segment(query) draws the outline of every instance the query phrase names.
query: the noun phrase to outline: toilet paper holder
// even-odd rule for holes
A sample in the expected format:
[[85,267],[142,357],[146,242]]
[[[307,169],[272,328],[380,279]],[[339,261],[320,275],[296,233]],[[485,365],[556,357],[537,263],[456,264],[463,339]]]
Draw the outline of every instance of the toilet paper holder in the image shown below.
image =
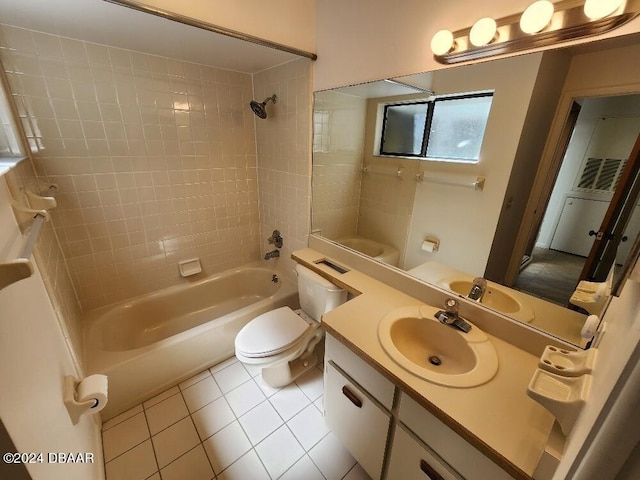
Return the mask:
[[82,415],[89,413],[96,413],[103,409],[107,402],[106,398],[90,398],[80,401],[77,398],[78,387],[81,382],[73,376],[69,375],[64,377],[64,381],[63,400],[72,422],[74,425],[78,424]]

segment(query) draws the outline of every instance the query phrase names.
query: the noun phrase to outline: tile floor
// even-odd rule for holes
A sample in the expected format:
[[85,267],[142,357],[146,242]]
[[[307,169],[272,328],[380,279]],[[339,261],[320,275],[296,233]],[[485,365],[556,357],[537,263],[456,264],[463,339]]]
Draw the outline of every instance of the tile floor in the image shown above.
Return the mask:
[[250,480],[273,479],[296,480],[365,480],[370,478],[326,427],[322,415],[323,375],[321,367],[315,368],[287,387],[274,389],[263,384],[258,369],[241,363],[234,357],[103,423],[103,440],[107,480]]

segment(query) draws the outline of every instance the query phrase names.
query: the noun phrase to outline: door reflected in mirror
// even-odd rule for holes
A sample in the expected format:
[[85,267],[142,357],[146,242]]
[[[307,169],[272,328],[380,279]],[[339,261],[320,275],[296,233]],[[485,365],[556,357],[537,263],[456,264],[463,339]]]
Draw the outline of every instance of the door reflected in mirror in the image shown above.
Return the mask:
[[[596,52],[555,50],[399,78],[401,83],[375,82],[314,93],[314,129],[312,195],[312,232],[395,268],[399,268],[421,280],[467,297],[475,277],[485,277],[489,282],[480,304],[581,346],[586,344],[579,334],[587,313],[602,313],[612,286],[579,281],[588,252],[584,245],[590,229],[599,230],[604,210],[610,203],[640,127],[640,88],[634,87],[613,96],[578,96],[567,103],[567,86],[573,81],[572,60],[576,55],[593,55],[596,63],[601,47]],[[493,96],[477,162],[461,162],[439,157],[380,154],[386,105],[412,104],[465,95],[471,92],[493,92]],[[536,179],[551,183],[545,199],[535,199],[545,213],[539,221],[521,225]],[[621,265],[640,228],[639,209],[629,217],[615,264]],[[550,137],[564,154],[554,167],[536,173],[555,146],[546,145]],[[416,125],[429,133],[430,121],[414,115],[405,125],[415,140]],[[579,106],[565,137],[553,133],[570,118],[571,104]],[[528,244],[515,248],[517,235],[524,236]],[[426,152],[426,145],[413,142],[414,151]],[[477,188],[477,178],[485,179],[482,188]],[[425,238],[439,243],[436,249]],[[631,48],[640,49],[635,39]]]

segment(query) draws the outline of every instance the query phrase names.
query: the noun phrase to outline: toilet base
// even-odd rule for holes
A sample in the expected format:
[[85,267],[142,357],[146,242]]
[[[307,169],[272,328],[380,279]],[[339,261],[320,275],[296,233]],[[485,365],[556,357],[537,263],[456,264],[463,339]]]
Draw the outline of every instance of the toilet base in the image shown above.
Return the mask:
[[324,358],[324,350],[323,333],[318,332],[320,337],[317,342],[311,349],[307,349],[302,355],[295,359],[287,362],[282,362],[269,367],[263,368],[261,374],[262,380],[269,386],[276,388],[281,388],[293,382],[299,377],[322,362]]

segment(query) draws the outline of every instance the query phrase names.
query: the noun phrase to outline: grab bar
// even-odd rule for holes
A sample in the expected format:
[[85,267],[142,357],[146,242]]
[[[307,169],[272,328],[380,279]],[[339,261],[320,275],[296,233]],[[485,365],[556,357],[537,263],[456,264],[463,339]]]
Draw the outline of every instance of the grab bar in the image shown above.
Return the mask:
[[0,289],[18,281],[30,277],[35,271],[30,259],[43,225],[50,217],[47,209],[52,208],[56,206],[56,202],[53,196],[58,188],[54,185],[50,185],[47,191],[47,196],[41,196],[28,192],[24,192],[31,206],[37,208],[28,208],[14,203],[13,207],[16,213],[25,214],[29,214],[33,220],[30,226],[19,255],[14,260],[0,263]]
[[486,178],[482,176],[478,176],[474,178],[468,178],[437,176],[428,176],[423,173],[425,172],[418,172],[415,177],[416,181],[421,183],[425,182],[464,187],[471,188],[482,192]]
[[361,170],[365,173],[377,174],[381,175],[394,176],[401,180],[405,179],[404,178],[404,168],[398,168],[395,170],[386,169],[382,168],[378,168],[370,166],[364,166]]

